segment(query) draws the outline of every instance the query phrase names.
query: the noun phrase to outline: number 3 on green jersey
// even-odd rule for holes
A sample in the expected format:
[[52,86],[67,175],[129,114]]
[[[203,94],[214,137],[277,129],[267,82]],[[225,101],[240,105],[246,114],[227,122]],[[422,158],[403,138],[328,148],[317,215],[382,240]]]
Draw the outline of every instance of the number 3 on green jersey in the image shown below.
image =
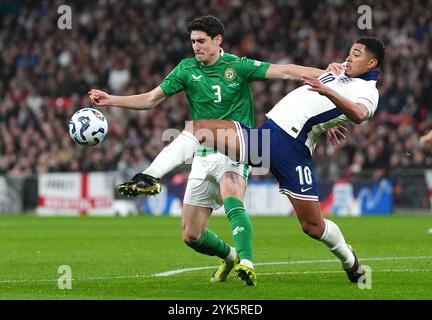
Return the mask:
[[214,85],[211,87],[215,90],[215,94],[217,97],[217,99],[213,100],[213,102],[218,103],[222,102],[221,89],[220,85]]

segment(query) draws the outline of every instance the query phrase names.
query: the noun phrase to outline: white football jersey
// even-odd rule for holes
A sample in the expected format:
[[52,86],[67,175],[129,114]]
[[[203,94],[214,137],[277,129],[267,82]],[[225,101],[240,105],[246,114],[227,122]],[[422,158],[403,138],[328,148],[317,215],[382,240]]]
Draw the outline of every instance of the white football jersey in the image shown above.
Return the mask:
[[[330,99],[314,91],[309,91],[310,85],[304,85],[292,91],[279,101],[266,115],[270,119],[274,122],[291,136],[307,146],[312,154],[317,144],[319,135],[327,130],[345,122],[349,120],[336,106]],[[368,118],[372,117],[378,105],[379,94],[376,85],[376,71],[370,71],[358,78],[352,78],[342,74],[338,76],[330,72],[322,74],[318,79],[325,85],[331,88],[344,97],[354,102],[363,104],[368,110],[369,114]]]

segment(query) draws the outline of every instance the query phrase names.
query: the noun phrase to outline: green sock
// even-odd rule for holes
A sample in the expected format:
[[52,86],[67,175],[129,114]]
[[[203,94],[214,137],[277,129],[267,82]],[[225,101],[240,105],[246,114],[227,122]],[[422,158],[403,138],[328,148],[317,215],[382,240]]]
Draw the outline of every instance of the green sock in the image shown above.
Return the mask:
[[252,261],[253,253],[253,230],[252,223],[250,218],[247,214],[244,208],[242,201],[234,197],[229,197],[225,199],[224,204],[225,211],[228,218],[231,223],[233,237],[240,260],[245,259]]
[[212,256],[217,256],[222,259],[226,258],[229,254],[231,249],[229,245],[219,238],[216,234],[209,230],[206,230],[197,241],[186,244],[196,251],[200,253]]

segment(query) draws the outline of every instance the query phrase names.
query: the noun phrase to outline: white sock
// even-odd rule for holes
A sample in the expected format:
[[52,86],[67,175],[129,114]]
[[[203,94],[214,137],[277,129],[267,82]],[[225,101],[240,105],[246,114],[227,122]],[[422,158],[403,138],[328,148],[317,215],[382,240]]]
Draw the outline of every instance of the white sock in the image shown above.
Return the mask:
[[183,163],[192,158],[194,154],[199,148],[200,144],[194,135],[187,131],[182,131],[176,139],[163,149],[153,161],[151,165],[142,173],[147,174],[156,178],[160,178],[172,170],[179,165]]
[[223,259],[227,262],[230,262],[235,261],[237,255],[236,248],[232,247],[231,246],[230,252],[227,257],[226,257]]
[[343,268],[346,269],[352,267],[354,264],[355,259],[353,254],[346,243],[344,238],[338,226],[334,222],[330,220],[324,219],[325,225],[325,230],[323,234],[319,240],[327,245],[332,253],[341,260]]
[[247,259],[241,259],[240,264],[249,268],[252,269],[254,268],[253,265],[252,261],[251,261]]

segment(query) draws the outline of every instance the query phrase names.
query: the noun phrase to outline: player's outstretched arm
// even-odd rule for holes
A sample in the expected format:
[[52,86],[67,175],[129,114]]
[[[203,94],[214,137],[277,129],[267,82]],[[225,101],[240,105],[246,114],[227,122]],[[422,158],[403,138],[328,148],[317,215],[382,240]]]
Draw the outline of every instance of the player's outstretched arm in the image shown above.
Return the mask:
[[144,110],[153,108],[163,101],[167,98],[162,89],[159,86],[154,89],[146,93],[136,95],[124,96],[120,96],[110,95],[104,91],[93,89],[88,92],[91,101],[93,105],[98,106],[114,106],[126,108]]
[[303,79],[303,77],[317,78],[324,73],[330,71],[337,75],[343,73],[345,69],[345,65],[337,63],[331,63],[326,70],[318,69],[319,68],[308,67],[292,64],[283,65],[271,64],[267,71],[265,78],[270,79],[280,79],[297,80],[299,81]]
[[308,77],[304,77],[304,84],[311,86],[308,90],[317,92],[322,95],[326,96],[328,98],[354,123],[359,124],[368,119],[369,115],[368,109],[362,104],[354,102],[342,96],[332,89],[327,86],[322,84],[319,80]]

